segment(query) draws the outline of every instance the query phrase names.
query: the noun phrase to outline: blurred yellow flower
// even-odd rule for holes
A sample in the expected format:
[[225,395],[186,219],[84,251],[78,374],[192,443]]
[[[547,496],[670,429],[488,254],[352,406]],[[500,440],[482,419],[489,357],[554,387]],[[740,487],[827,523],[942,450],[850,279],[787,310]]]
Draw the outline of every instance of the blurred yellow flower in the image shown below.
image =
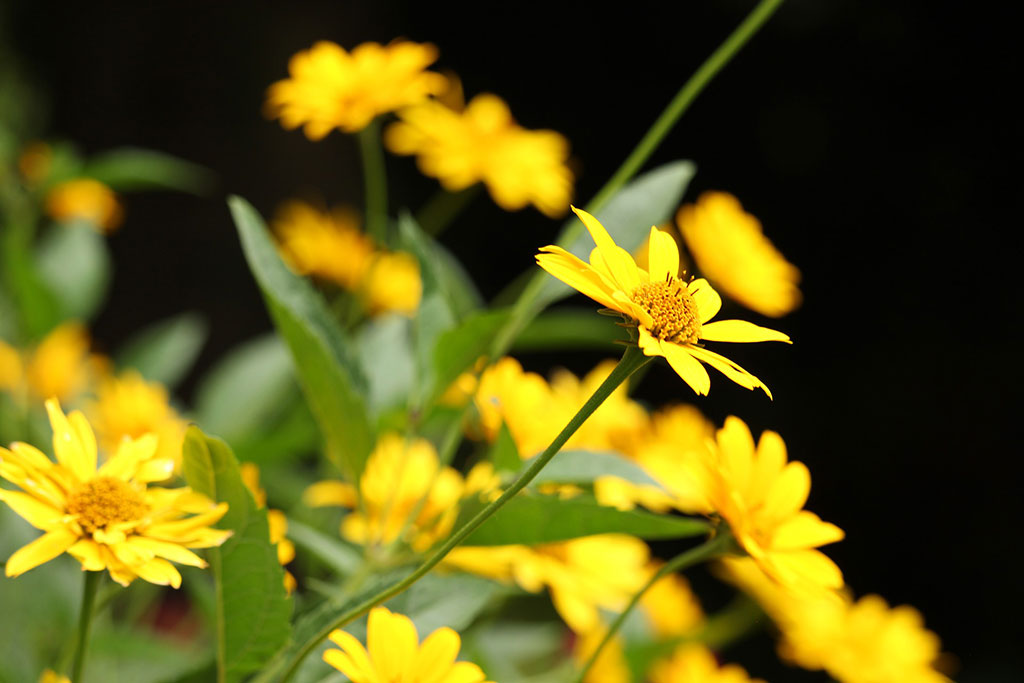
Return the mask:
[[706,192],[700,196],[696,204],[683,206],[676,216],[679,228],[700,271],[726,295],[747,307],[766,316],[780,317],[794,310],[802,302],[799,287],[800,271],[785,259],[763,233],[761,224],[754,216],[745,212],[735,196],[722,192]]
[[[339,481],[323,481],[308,487],[304,497],[307,504],[314,506],[340,506],[353,509],[341,522],[341,534],[350,541],[362,544],[389,544],[399,539],[404,531],[407,535],[401,538],[417,550],[424,550],[449,533],[457,515],[457,504],[463,494],[463,480],[459,472],[450,467],[442,467],[432,443],[423,439],[408,441],[399,435],[391,433],[382,436],[368,459],[360,480],[358,492],[351,484]],[[419,508],[415,520],[409,520],[410,515]]]
[[355,290],[361,285],[370,266],[375,250],[373,242],[361,232],[358,217],[353,211],[339,208],[331,211],[321,211],[304,202],[292,200],[280,206],[272,222],[273,228],[280,241],[280,248],[285,259],[295,271],[301,274],[321,277],[349,290]]
[[322,41],[292,56],[288,66],[290,78],[275,83],[267,90],[266,113],[270,118],[280,118],[283,127],[290,130],[303,125],[306,138],[319,141],[336,128],[348,134],[362,130],[377,116],[418,102],[445,89],[446,81],[442,75],[424,69],[437,59],[437,49],[432,45],[399,40],[385,46],[373,42],[363,43],[349,52],[333,42]]
[[122,441],[116,452],[99,467],[95,434],[83,414],[75,410],[66,417],[55,399],[45,403],[53,430],[54,463],[35,447],[16,441],[9,450],[0,448],[0,475],[24,492],[0,489],[0,500],[45,534],[12,554],[5,564],[6,576],[15,577],[66,552],[75,557],[86,571],[108,570],[113,580],[125,586],[137,578],[157,584],[179,587],[182,577],[170,561],[203,568],[207,564],[189,549],[221,545],[232,532],[209,528],[227,512],[227,503],[217,504],[187,488],[171,489],[147,486],[170,476],[173,462],[154,458],[157,445],[154,435]]
[[51,145],[41,141],[36,141],[25,146],[18,158],[18,168],[21,175],[27,185],[32,186],[37,185],[46,178],[52,168],[53,152]]
[[[690,587],[689,583],[681,574],[668,574],[657,582],[642,596],[639,604],[649,623],[656,639],[663,639],[695,633],[704,623],[704,614],[700,604]],[[649,568],[649,573],[653,574],[661,568],[661,562],[653,562]]]
[[475,97],[463,109],[458,101],[449,103],[428,99],[398,111],[399,120],[385,131],[385,144],[392,152],[402,155],[416,155],[418,167],[425,175],[437,178],[445,189],[452,192],[462,190],[483,181],[496,204],[507,210],[518,210],[531,203],[549,217],[561,216],[568,207],[572,192],[573,176],[567,164],[569,146],[565,138],[552,130],[525,130],[514,121],[507,104],[495,95],[482,94]]
[[395,312],[410,316],[415,313],[419,305],[422,293],[422,284],[419,264],[415,257],[405,252],[381,252],[376,254],[369,268],[361,293],[365,300],[367,308],[371,315],[384,312]]
[[158,442],[156,458],[174,461],[176,470],[180,468],[186,423],[170,405],[168,393],[165,387],[155,382],[147,382],[136,370],[128,370],[117,376],[109,376],[102,379],[96,388],[96,399],[86,404],[86,413],[96,432],[103,450],[114,452],[124,438],[136,439],[150,433],[157,437]]
[[39,679],[39,683],[71,683],[70,679],[66,676],[60,675],[49,669],[44,670]]
[[707,499],[708,508],[727,522],[739,544],[768,576],[787,589],[802,593],[815,593],[827,589],[839,589],[843,584],[842,573],[834,562],[816,548],[842,539],[845,533],[837,526],[824,522],[815,514],[802,509],[810,491],[810,475],[806,466],[799,462],[787,462],[786,445],[777,433],[765,430],[756,446],[748,425],[731,415],[717,434],[708,462]]
[[663,356],[684,381],[699,395],[706,395],[710,388],[710,379],[701,362],[706,363],[747,389],[762,388],[770,398],[772,394],[761,381],[732,361],[703,347],[702,341],[756,342],[761,341],[789,341],[788,335],[740,320],[710,321],[721,307],[721,298],[704,278],[685,282],[679,278],[679,252],[674,239],[655,228],[651,228],[649,258],[650,270],[639,269],[628,252],[616,245],[604,227],[589,213],[573,208],[588,229],[597,246],[587,263],[558,246],[544,246],[536,257],[539,265],[552,275],[611,310],[617,311],[636,325],[639,346],[647,356]]
[[446,627],[438,628],[420,643],[416,627],[408,617],[393,612],[384,607],[375,607],[370,612],[367,625],[366,647],[350,634],[337,628],[329,636],[330,640],[341,649],[327,649],[323,655],[324,661],[344,674],[353,683],[482,683],[485,679],[484,673],[477,665],[464,661],[456,661],[461,645],[461,639],[455,631]]
[[[288,525],[286,516],[281,510],[273,509],[267,509],[267,515],[269,530],[270,542],[276,546],[279,563],[284,567],[293,561],[296,553],[294,543],[286,537]],[[258,507],[267,508],[267,499],[265,490],[260,486],[260,474],[259,467],[253,463],[241,463],[241,475],[244,483],[252,495]],[[284,584],[289,594],[293,592],[297,586],[295,578],[289,571],[285,569]]]
[[[582,683],[631,683],[633,678],[627,662],[621,638],[616,634],[604,647],[594,664],[587,672]],[[589,661],[596,649],[603,640],[605,633],[604,628],[600,628],[579,635],[574,645],[573,656],[578,666],[582,667]]]
[[669,659],[656,663],[650,673],[651,683],[765,683],[760,679],[752,679],[742,667],[734,664],[720,666],[714,654],[703,645],[694,643],[680,646]]
[[45,204],[46,212],[54,219],[62,222],[76,220],[86,221],[98,231],[109,234],[121,225],[123,218],[123,212],[117,196],[111,189],[99,181],[89,178],[79,178],[58,184],[49,191]]
[[105,360],[89,354],[90,339],[87,330],[79,323],[70,321],[61,324],[52,330],[26,357],[23,377],[30,393],[35,399],[43,400],[51,396],[63,401],[70,400],[86,390],[105,368]]
[[17,349],[0,339],[0,390],[12,392],[17,390],[21,387],[23,374],[22,365],[20,354]]

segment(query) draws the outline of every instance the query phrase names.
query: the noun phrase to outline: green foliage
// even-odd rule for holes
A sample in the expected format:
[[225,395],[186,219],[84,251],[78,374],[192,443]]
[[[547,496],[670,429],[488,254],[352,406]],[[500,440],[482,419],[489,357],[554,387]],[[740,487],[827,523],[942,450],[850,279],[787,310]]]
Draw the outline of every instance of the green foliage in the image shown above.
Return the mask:
[[180,644],[169,638],[161,638],[157,634],[138,629],[98,630],[90,644],[90,656],[84,675],[85,683],[110,683],[114,681],[130,681],[134,683],[166,683],[203,667],[211,658],[210,652],[194,645],[190,647]]
[[102,152],[91,158],[82,170],[82,174],[100,181],[117,191],[129,191],[158,189],[177,190],[199,194],[208,189],[213,183],[213,174],[201,166],[158,151],[139,148],[125,147]]
[[495,336],[508,320],[511,311],[503,310],[481,312],[472,314],[456,326],[440,335],[434,345],[430,368],[426,378],[428,400],[432,401],[445,391],[458,376],[472,367],[478,358],[485,355]]
[[38,269],[32,248],[26,237],[23,225],[10,226],[5,224],[0,232],[0,255],[3,261],[0,265],[0,277],[17,313],[19,322],[18,330],[21,343],[39,340],[61,321],[61,303],[47,284]]
[[335,536],[326,534],[315,528],[289,518],[288,525],[288,537],[299,547],[313,554],[334,571],[344,575],[353,574],[363,562],[362,551]]
[[514,341],[513,351],[572,350],[590,349],[621,352],[621,346],[615,342],[627,339],[624,331],[616,325],[616,319],[595,314],[593,308],[564,308],[542,313],[530,322]]
[[440,293],[454,319],[460,319],[483,306],[483,301],[472,280],[458,260],[439,243],[424,232],[410,214],[403,212],[399,217],[398,224],[401,246],[414,254],[420,264],[425,296],[436,291]]
[[489,457],[494,466],[496,472],[517,472],[523,465],[518,448],[506,424],[502,423],[495,440],[489,452]]
[[293,274],[280,258],[259,214],[242,198],[232,197],[229,202],[247,260],[261,290],[275,325],[291,351],[303,390],[325,438],[329,455],[352,482],[356,480],[373,446],[373,435],[366,407],[367,384],[354,353],[354,346],[330,315],[322,298],[307,281]]
[[219,502],[227,502],[230,508],[218,526],[235,532],[222,546],[208,551],[216,585],[219,680],[240,681],[246,673],[259,669],[288,639],[290,632],[291,599],[287,595],[283,584],[284,572],[278,562],[276,547],[270,543],[266,510],[258,507],[241,479],[238,463],[228,446],[218,439],[208,437],[194,425],[188,429],[183,450],[183,466],[186,479],[193,489]]
[[[614,452],[602,452],[582,450],[569,450],[560,452],[540,473],[535,479],[534,483],[592,484],[598,477],[611,476],[633,483],[662,487],[645,469]],[[523,463],[522,469],[525,470],[534,460]]]
[[49,289],[58,299],[62,319],[91,319],[99,310],[106,296],[111,280],[111,261],[105,238],[83,222],[56,226],[47,232],[36,248],[36,268]]
[[176,386],[191,369],[207,337],[208,330],[205,322],[198,314],[184,313],[150,325],[130,338],[115,355],[117,366],[122,369],[135,368],[144,378],[172,387]]
[[387,409],[400,406],[405,407],[414,383],[415,369],[412,344],[412,322],[402,314],[380,316],[368,321],[360,328],[356,337],[357,353],[368,382],[368,404],[374,414],[379,415]]

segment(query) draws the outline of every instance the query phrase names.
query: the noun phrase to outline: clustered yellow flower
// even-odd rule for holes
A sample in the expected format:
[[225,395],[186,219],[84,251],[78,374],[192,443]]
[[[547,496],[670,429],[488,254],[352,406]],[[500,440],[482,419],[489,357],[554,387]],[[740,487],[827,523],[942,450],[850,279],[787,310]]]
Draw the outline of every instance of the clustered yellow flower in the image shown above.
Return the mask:
[[742,667],[732,664],[720,666],[714,654],[704,645],[697,643],[680,646],[670,658],[656,663],[650,673],[651,683],[765,683],[760,679],[751,679]]
[[0,475],[22,491],[0,490],[0,500],[45,534],[12,554],[5,566],[6,576],[17,576],[66,552],[75,557],[86,571],[108,571],[112,579],[125,586],[138,577],[152,583],[180,587],[181,575],[171,562],[204,568],[207,564],[189,549],[219,546],[232,532],[210,528],[227,512],[227,503],[217,504],[187,488],[164,488],[151,485],[172,476],[173,461],[156,458],[157,438],[151,435],[121,441],[116,452],[100,466],[95,434],[82,412],[75,411],[65,416],[55,398],[45,403],[53,430],[55,462],[31,445],[15,441],[9,449],[0,448]]
[[789,341],[788,335],[741,320],[711,321],[721,308],[721,298],[705,279],[680,280],[678,247],[670,236],[653,227],[650,234],[649,269],[639,269],[631,255],[616,244],[602,225],[589,213],[573,208],[588,229],[596,245],[588,264],[559,246],[544,246],[537,256],[537,263],[552,275],[611,310],[619,313],[635,325],[639,346],[647,356],[663,356],[684,381],[699,395],[706,395],[710,388],[710,379],[701,362],[710,365],[741,386],[749,389],[760,388],[771,398],[770,392],[759,379],[732,361],[703,347],[702,341],[750,342],[769,341]]
[[123,219],[123,211],[116,195],[109,187],[97,180],[90,178],[78,178],[60,183],[52,188],[47,194],[45,206],[47,214],[57,221],[66,222],[76,220],[85,221],[99,232],[110,233],[120,226]]
[[[296,552],[294,543],[286,537],[288,526],[287,517],[283,511],[275,509],[267,509],[270,543],[276,546],[278,561],[282,566],[286,566],[294,560]],[[267,496],[265,491],[260,485],[260,474],[259,467],[253,463],[243,463],[240,468],[242,480],[252,495],[258,507],[267,508]],[[297,586],[296,578],[286,568],[284,579],[284,585],[289,594],[293,593]]]
[[74,400],[83,394],[107,371],[108,361],[103,357],[89,353],[90,341],[88,333],[83,325],[75,321],[67,321],[54,328],[33,348],[22,352],[0,339],[0,388],[20,396],[31,403],[54,397],[62,401]]
[[309,140],[321,140],[335,128],[351,134],[363,129],[377,116],[423,100],[428,96],[442,92],[447,85],[442,74],[424,70],[437,59],[437,49],[432,45],[397,40],[386,46],[371,42],[361,44],[350,53],[335,43],[322,41],[293,56],[288,67],[290,78],[272,84],[267,92],[266,111],[268,116],[280,119],[283,127],[290,130],[302,126]]
[[342,209],[322,211],[304,202],[293,200],[281,206],[273,222],[283,257],[296,272],[325,279],[357,295],[369,313],[373,314],[391,311],[412,315],[418,307],[423,292],[418,261],[410,253],[381,250],[360,230],[358,216],[353,212]]
[[[565,212],[571,199],[573,176],[567,164],[569,144],[561,134],[548,130],[527,130],[517,124],[505,102],[493,94],[479,94],[463,107],[460,95],[446,100],[427,99],[398,111],[399,122],[393,124],[385,131],[385,143],[392,152],[402,155],[415,155],[421,172],[437,179],[446,190],[453,192],[462,190],[480,182],[484,183],[495,203],[507,210],[518,210],[531,203],[547,216],[557,217]],[[451,90],[461,91],[456,82]]]
[[407,616],[391,612],[385,607],[375,607],[370,613],[367,624],[366,647],[352,635],[339,629],[331,632],[329,639],[341,649],[329,649],[323,653],[323,660],[344,674],[353,683],[484,683],[486,676],[477,665],[464,661],[456,661],[461,645],[459,634],[447,627],[438,628],[420,643],[416,627]]

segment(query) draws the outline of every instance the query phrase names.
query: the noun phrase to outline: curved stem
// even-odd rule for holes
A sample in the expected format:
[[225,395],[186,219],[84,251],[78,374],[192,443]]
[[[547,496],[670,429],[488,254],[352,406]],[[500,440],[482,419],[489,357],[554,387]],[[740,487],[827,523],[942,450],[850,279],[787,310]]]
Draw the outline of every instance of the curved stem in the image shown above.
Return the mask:
[[603,649],[607,645],[646,592],[663,577],[672,573],[683,570],[728,552],[734,545],[734,540],[730,532],[724,529],[704,543],[677,556],[668,562],[657,572],[646,583],[632,598],[625,608],[610,625],[603,638],[577,676],[576,682],[581,683],[600,655]]
[[75,657],[74,657],[70,679],[72,683],[81,683],[83,670],[87,652],[92,619],[94,613],[95,601],[99,584],[102,577],[102,572],[96,571],[85,571],[84,575],[83,592],[77,633]]
[[380,245],[385,244],[387,235],[387,183],[385,161],[380,135],[380,121],[376,119],[357,134],[362,162],[365,193],[366,232]]
[[280,681],[285,683],[292,678],[305,658],[334,630],[342,627],[369,611],[373,607],[406,589],[430,571],[451,551],[533,480],[568,440],[613,391],[633,373],[653,359],[644,355],[640,349],[629,345],[617,366],[546,449],[522,475],[506,489],[500,497],[485,507],[458,530],[414,571],[408,576],[347,611],[309,640],[293,658]]

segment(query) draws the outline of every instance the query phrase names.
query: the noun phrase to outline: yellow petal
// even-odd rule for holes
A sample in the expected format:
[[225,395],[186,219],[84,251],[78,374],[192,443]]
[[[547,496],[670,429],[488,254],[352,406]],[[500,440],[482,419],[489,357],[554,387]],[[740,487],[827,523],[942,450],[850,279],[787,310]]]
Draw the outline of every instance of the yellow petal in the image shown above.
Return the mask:
[[50,531],[13,553],[6,563],[5,572],[8,577],[15,577],[58,556],[69,548],[78,540],[78,536],[65,529],[61,528]]
[[586,211],[571,207],[589,231],[609,270],[615,279],[618,286],[625,291],[631,291],[640,284],[640,279],[636,265],[630,254],[617,245],[599,221]]
[[690,352],[691,347],[662,341],[660,345],[662,351],[671,366],[684,381],[699,395],[707,395],[710,389],[710,379],[706,370],[694,357]]
[[327,506],[339,506],[351,508],[355,506],[357,501],[356,492],[352,485],[338,481],[323,481],[314,484],[307,488],[302,498],[306,504],[314,507]]
[[722,470],[728,481],[729,487],[739,492],[745,500],[754,497],[749,490],[752,483],[756,487],[760,482],[753,481],[755,445],[750,429],[740,418],[729,416],[720,430],[715,434],[718,447],[718,455]]
[[181,583],[181,576],[177,569],[169,562],[160,558],[155,558],[138,566],[132,566],[131,568],[139,577],[148,582],[159,585],[169,585],[176,589],[180,587]]
[[722,303],[721,297],[705,278],[699,278],[690,282],[687,287],[689,293],[694,300],[697,307],[698,316],[702,325],[712,319],[720,310]]
[[806,466],[799,462],[792,462],[787,464],[781,473],[772,484],[766,495],[763,507],[763,514],[770,519],[783,520],[796,514],[805,505],[810,489],[810,474]]
[[114,456],[109,458],[99,469],[98,475],[112,477],[127,481],[135,477],[143,463],[153,457],[158,445],[158,438],[154,435],[148,433],[137,439],[124,438],[120,443]]
[[416,655],[418,636],[415,626],[407,616],[392,613],[385,608],[379,607],[371,611],[367,627],[367,648],[372,662],[383,681],[397,681],[402,678],[403,670],[411,665]]
[[38,529],[45,531],[49,531],[61,526],[61,522],[64,512],[43,501],[25,493],[0,489],[0,500],[8,504],[14,512]]
[[353,683],[377,683],[378,679],[367,663],[366,667],[361,666],[354,657],[340,650],[328,649],[323,654],[323,660],[328,664],[339,671]]
[[88,538],[83,538],[70,547],[67,552],[78,560],[82,565],[83,570],[90,571],[101,571],[106,568],[106,563],[100,547],[96,542]]
[[601,274],[590,268],[587,264],[577,267],[565,259],[550,253],[541,253],[536,256],[537,264],[550,274],[583,294],[609,308],[619,310],[620,306],[616,304]]
[[749,389],[761,388],[771,400],[773,395],[762,381],[731,360],[704,348],[694,346],[688,347],[691,354],[699,360],[711,366],[739,385]]
[[597,627],[600,622],[598,610],[596,602],[586,600],[574,592],[559,586],[551,586],[551,598],[556,610],[566,623],[577,633],[585,633]]
[[453,630],[443,626],[430,634],[424,641],[416,655],[410,670],[415,671],[419,680],[428,681],[439,681],[452,667],[459,652],[461,643],[459,635]]
[[437,683],[478,683],[484,681],[485,676],[480,667],[475,664],[468,662],[461,661],[454,664],[454,665],[444,678]]
[[736,342],[751,342],[778,341],[791,343],[789,336],[783,333],[753,324],[747,321],[737,320],[721,320],[702,325],[699,338],[711,341]]
[[797,550],[813,548],[842,540],[845,536],[843,530],[833,524],[822,521],[818,516],[811,512],[803,510],[780,525],[772,535],[771,546],[773,550]]
[[180,545],[143,536],[134,536],[128,539],[127,544],[144,550],[154,555],[182,564],[201,568],[205,568],[207,564],[204,560],[194,553]]
[[679,266],[679,256],[678,247],[674,239],[671,235],[652,226],[648,243],[648,267],[651,281],[663,281],[670,277],[674,278],[678,276]]
[[[59,403],[56,399],[48,399],[45,404],[53,432],[53,447],[58,462],[65,467],[81,482],[86,481],[94,475],[96,463],[96,445],[95,438],[83,440],[79,434],[78,425],[74,426],[61,410]],[[86,428],[91,435],[91,430],[86,423]]]
[[769,553],[770,568],[783,583],[804,591],[812,591],[824,589],[840,589],[843,585],[842,571],[832,560],[818,550],[807,550],[803,551]]

